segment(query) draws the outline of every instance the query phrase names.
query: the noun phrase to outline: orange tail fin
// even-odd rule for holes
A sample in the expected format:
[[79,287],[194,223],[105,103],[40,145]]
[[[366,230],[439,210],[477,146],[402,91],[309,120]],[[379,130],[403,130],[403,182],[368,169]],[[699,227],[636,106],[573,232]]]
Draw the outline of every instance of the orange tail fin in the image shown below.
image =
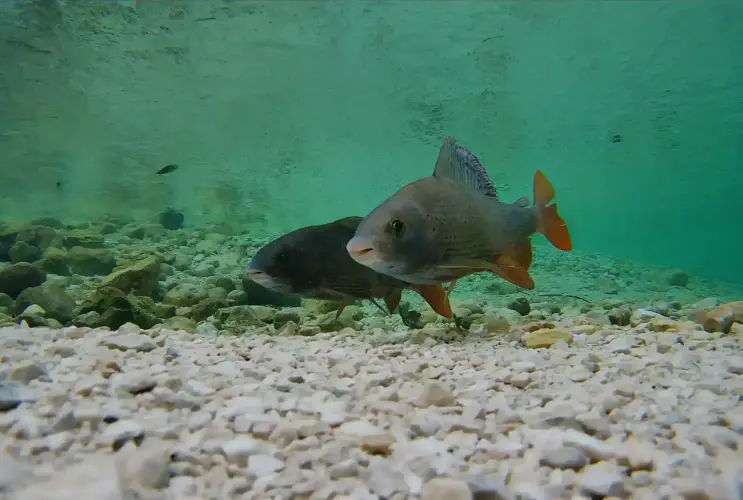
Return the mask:
[[541,171],[536,171],[534,178],[534,202],[539,214],[539,218],[538,231],[543,233],[553,246],[561,250],[568,251],[572,250],[572,244],[571,237],[565,222],[558,213],[556,204],[548,205],[555,196],[554,188]]
[[453,314],[447,293],[441,285],[411,285],[411,288],[423,297],[423,298],[431,307],[436,313],[448,319],[453,319]]

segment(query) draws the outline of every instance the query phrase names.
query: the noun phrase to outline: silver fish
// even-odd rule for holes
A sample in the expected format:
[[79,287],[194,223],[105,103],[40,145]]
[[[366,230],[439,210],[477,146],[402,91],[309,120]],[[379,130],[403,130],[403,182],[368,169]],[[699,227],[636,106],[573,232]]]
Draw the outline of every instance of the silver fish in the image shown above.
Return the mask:
[[433,175],[406,185],[373,210],[359,225],[354,236],[347,244],[347,251],[355,261],[376,271],[411,283],[428,284],[451,282],[450,293],[457,279],[480,271],[489,271],[528,290],[535,287],[528,270],[532,262],[531,234],[542,233],[558,249],[570,251],[573,245],[567,226],[558,213],[556,204],[548,205],[555,196],[553,187],[541,172],[537,171],[534,178],[534,205],[530,208],[526,197],[512,203],[500,202],[496,188],[476,156],[455,142],[454,137],[446,137],[443,142]]

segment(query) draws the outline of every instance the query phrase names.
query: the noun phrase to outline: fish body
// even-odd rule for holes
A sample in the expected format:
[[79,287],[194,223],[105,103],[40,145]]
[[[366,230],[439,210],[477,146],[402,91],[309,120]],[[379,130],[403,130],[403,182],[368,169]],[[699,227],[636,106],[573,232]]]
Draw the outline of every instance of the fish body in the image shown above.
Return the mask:
[[383,298],[391,313],[399,306],[403,289],[412,289],[419,293],[441,316],[452,318],[452,312],[443,287],[427,285],[412,285],[397,278],[379,273],[354,261],[347,252],[346,245],[355,232],[362,217],[347,217],[327,224],[304,227],[288,233],[270,242],[259,250],[247,267],[246,271],[252,280],[268,289],[309,298],[347,302],[358,299],[373,300]]
[[528,200],[522,198],[513,204],[500,201],[495,187],[477,158],[473,154],[457,144],[454,138],[448,136],[442,145],[434,174],[406,185],[377,207],[360,223],[354,236],[347,245],[348,252],[355,261],[379,272],[411,283],[424,284],[451,282],[475,272],[490,271],[524,288],[534,288],[534,283],[528,272],[532,259],[531,235],[541,231],[558,249],[571,250],[572,246],[567,226],[557,212],[556,205],[546,205],[554,198],[554,190],[541,172],[535,174],[534,188],[535,206],[528,207]]
[[174,164],[169,164],[171,165],[167,165],[156,172],[156,175],[164,175],[172,172],[178,169],[178,165]]

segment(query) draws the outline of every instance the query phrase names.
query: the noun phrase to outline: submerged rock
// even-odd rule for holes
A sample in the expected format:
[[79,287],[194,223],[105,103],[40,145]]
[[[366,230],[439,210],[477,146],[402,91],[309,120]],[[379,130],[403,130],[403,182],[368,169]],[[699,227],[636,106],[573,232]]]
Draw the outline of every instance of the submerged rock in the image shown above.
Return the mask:
[[260,319],[259,315],[252,306],[234,306],[228,308],[220,309],[215,315],[217,319],[222,325],[224,329],[234,332],[244,332],[248,326],[264,326],[266,323]]
[[508,308],[519,313],[520,315],[524,316],[528,315],[531,311],[531,307],[528,299],[523,297],[519,297],[508,304]]
[[58,234],[56,229],[42,225],[33,225],[23,229],[17,234],[16,242],[23,242],[43,250],[51,246]]
[[633,312],[631,308],[624,306],[625,307],[616,308],[611,310],[608,315],[609,320],[610,324],[620,326],[626,326],[630,324],[631,319]]
[[14,299],[8,295],[4,293],[0,293],[0,313],[4,312],[9,313],[14,309],[15,303]]
[[42,255],[42,251],[38,248],[23,241],[16,241],[9,251],[9,255],[11,263],[19,263],[21,262],[32,263],[40,259]]
[[533,331],[527,335],[525,345],[529,348],[541,348],[550,347],[559,342],[564,342],[570,345],[573,341],[573,337],[571,333],[564,330],[552,328],[544,328]]
[[0,261],[10,261],[10,257],[9,253],[16,240],[19,230],[18,226],[0,223]]
[[53,217],[47,216],[43,216],[32,220],[30,224],[37,226],[44,226],[55,229],[59,230],[64,228],[66,226],[62,222],[57,219]]
[[620,287],[618,283],[614,280],[605,276],[601,276],[595,279],[595,285],[598,290],[603,293],[611,295],[616,294],[620,291]]
[[676,270],[671,273],[668,277],[668,283],[672,286],[682,287],[686,287],[689,283],[689,277],[688,273],[680,270]]
[[69,322],[73,317],[73,311],[75,307],[75,302],[60,286],[50,282],[46,282],[39,286],[27,288],[17,296],[15,307],[16,314],[19,314],[29,306],[35,304],[41,307],[46,313],[46,317],[55,319],[63,324]]
[[85,230],[77,230],[63,236],[62,239],[62,244],[65,248],[70,249],[76,246],[91,248],[104,248],[104,238],[100,234]]
[[181,307],[187,307],[192,306],[208,298],[208,292],[201,286],[190,283],[180,283],[166,293],[163,300],[165,304],[170,304]]
[[65,250],[55,247],[49,247],[44,253],[42,259],[37,264],[38,267],[45,272],[65,276],[70,275],[70,271],[68,258],[68,254]]
[[191,319],[181,316],[174,316],[167,319],[163,322],[163,326],[169,329],[174,330],[183,330],[189,332],[195,332],[197,326],[195,321]]
[[168,208],[159,215],[159,221],[165,229],[170,230],[175,230],[183,228],[184,218],[183,213],[177,210],[172,208]]
[[69,250],[67,260],[73,273],[85,276],[104,275],[110,274],[114,269],[116,264],[116,260],[112,253],[107,249],[103,248],[88,248],[79,246],[75,246]]
[[234,301],[228,299],[214,298],[208,298],[192,306],[191,317],[196,321],[203,321],[221,309],[231,307],[237,305]]
[[[144,328],[150,328],[159,321],[154,313],[155,305],[154,301],[148,297],[138,297],[111,286],[102,286],[95,291],[93,295],[86,299],[76,312],[77,317],[72,323],[79,326],[106,326],[112,329],[118,328],[124,324],[129,322]],[[87,313],[94,312],[100,315],[100,324],[90,325],[94,317]]]
[[150,256],[120,270],[116,271],[104,278],[100,285],[103,287],[113,287],[128,293],[147,296],[154,294],[159,289],[159,276],[161,259],[156,256]]
[[743,323],[743,301],[737,301],[723,304],[710,311],[701,311],[697,313],[696,321],[708,332],[716,332],[729,333],[734,323]]
[[31,287],[38,286],[46,280],[46,274],[41,270],[28,263],[17,263],[0,269],[0,293],[4,293],[15,299],[24,290]]

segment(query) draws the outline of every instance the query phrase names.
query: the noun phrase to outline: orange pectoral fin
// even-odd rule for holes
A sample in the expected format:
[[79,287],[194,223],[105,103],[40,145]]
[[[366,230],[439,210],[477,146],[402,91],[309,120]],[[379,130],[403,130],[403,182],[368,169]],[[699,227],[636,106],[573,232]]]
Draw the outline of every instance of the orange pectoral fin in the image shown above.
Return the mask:
[[423,298],[431,307],[436,313],[448,319],[452,318],[453,314],[447,293],[441,285],[414,285],[410,287],[423,297]]

